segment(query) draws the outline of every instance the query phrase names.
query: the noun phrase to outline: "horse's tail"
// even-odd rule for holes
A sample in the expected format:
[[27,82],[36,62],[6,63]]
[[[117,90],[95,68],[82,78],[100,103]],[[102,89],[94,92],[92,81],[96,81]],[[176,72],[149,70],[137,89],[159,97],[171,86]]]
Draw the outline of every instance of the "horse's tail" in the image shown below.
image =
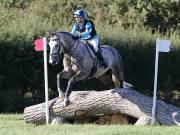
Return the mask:
[[131,84],[125,81],[123,81],[123,88],[132,88],[135,87]]
[[121,63],[120,68],[121,68],[120,73],[120,80],[123,80],[124,82],[124,63],[122,58],[120,54],[119,53],[118,51],[118,55],[120,63]]

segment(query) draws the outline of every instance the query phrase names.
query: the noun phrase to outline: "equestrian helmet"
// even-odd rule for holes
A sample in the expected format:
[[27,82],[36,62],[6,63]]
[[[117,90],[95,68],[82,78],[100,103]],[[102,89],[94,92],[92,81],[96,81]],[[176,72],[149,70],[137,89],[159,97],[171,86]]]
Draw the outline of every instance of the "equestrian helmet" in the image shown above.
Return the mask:
[[72,14],[75,16],[79,16],[83,18],[85,18],[86,15],[85,14],[84,10],[77,10]]

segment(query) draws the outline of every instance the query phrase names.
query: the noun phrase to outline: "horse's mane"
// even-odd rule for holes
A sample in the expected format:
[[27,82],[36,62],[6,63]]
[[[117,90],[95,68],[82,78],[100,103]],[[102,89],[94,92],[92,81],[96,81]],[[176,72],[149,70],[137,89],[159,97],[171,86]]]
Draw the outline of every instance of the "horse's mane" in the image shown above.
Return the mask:
[[71,38],[75,40],[79,39],[79,37],[75,36],[69,32],[59,32],[56,34],[62,34],[70,36]]

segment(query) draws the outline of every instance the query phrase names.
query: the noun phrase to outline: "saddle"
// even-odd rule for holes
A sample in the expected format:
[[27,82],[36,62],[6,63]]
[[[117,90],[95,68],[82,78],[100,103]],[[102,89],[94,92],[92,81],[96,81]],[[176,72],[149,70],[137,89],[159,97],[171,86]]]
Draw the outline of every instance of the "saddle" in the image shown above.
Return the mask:
[[[93,59],[97,58],[96,54],[92,45],[87,42],[88,41],[83,40],[86,45],[88,51],[90,55]],[[99,49],[100,49],[100,48],[99,47]]]
[[[94,64],[92,68],[91,72],[89,76],[90,77],[94,75],[96,73],[99,60],[99,58],[97,56],[96,52],[94,50],[93,46],[87,42],[88,41],[83,40],[86,45],[87,49],[89,53],[92,58],[93,60],[94,58]],[[100,52],[101,51],[101,47],[99,47]]]

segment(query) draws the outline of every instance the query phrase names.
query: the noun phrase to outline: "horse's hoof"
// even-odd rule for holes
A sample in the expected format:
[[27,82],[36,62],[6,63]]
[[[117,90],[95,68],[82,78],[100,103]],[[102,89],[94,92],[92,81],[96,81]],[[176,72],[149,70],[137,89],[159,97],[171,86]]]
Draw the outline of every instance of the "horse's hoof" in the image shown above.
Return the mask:
[[70,100],[66,100],[65,102],[64,100],[64,105],[67,106],[70,104]]
[[60,97],[59,98],[60,103],[61,102],[64,101],[64,97],[62,96]]

